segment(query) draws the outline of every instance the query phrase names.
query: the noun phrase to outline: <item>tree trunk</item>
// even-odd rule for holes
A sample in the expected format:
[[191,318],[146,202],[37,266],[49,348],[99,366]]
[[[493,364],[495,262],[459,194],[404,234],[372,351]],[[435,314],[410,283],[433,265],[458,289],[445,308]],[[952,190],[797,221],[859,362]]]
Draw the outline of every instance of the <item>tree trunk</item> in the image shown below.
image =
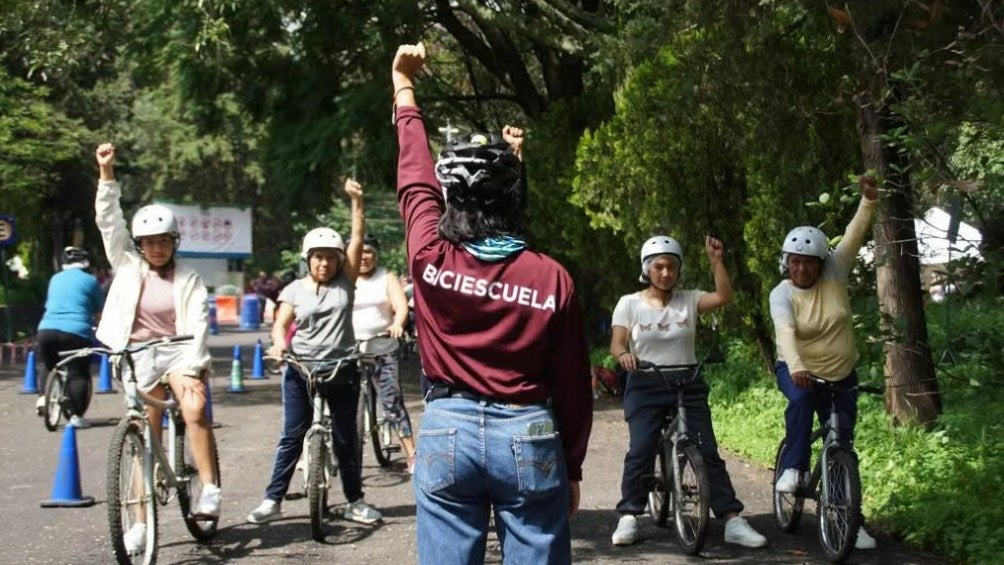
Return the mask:
[[897,125],[887,106],[870,98],[868,94],[861,94],[857,99],[858,128],[865,167],[878,173],[885,181],[883,195],[874,227],[877,294],[881,313],[885,355],[886,408],[896,425],[914,423],[927,426],[933,423],[941,412],[942,404],[929,344],[920,275],[919,255],[914,226],[913,193],[908,164],[896,150],[882,143],[881,137]]

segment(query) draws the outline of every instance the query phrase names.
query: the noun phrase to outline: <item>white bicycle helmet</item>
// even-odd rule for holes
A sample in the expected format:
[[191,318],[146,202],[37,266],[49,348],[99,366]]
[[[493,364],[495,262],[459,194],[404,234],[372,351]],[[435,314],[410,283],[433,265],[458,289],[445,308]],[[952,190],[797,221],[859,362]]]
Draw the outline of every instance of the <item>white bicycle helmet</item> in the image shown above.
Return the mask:
[[661,235],[650,237],[642,246],[640,254],[640,260],[642,272],[639,281],[645,283],[649,282],[646,266],[645,264],[647,259],[656,255],[669,254],[675,256],[678,260],[682,270],[683,258],[683,252],[682,247],[677,240],[669,236]]
[[138,238],[166,234],[171,235],[175,240],[176,247],[180,237],[174,213],[168,207],[158,204],[151,204],[141,208],[133,215],[131,234],[135,244],[139,245]]
[[313,229],[306,234],[303,240],[301,255],[302,259],[309,259],[311,251],[321,248],[329,248],[338,250],[340,256],[344,256],[345,246],[342,238],[334,229],[323,227]]
[[786,236],[782,245],[782,251],[780,259],[780,269],[782,274],[786,274],[789,254],[796,254],[816,257],[824,261],[829,254],[829,241],[825,234],[817,228],[810,226],[801,226],[793,229]]

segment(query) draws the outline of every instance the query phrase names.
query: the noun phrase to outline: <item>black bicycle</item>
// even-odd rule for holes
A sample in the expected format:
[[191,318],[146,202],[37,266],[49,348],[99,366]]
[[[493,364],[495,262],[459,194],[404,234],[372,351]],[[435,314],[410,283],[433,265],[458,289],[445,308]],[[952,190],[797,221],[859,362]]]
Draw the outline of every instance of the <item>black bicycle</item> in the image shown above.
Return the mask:
[[[360,460],[364,454],[366,441],[371,444],[376,460],[380,466],[386,468],[391,464],[393,454],[401,451],[392,422],[387,416],[378,400],[379,396],[374,378],[378,369],[377,356],[366,353],[360,353],[358,358],[360,379],[360,395],[357,422]],[[371,339],[390,337],[389,332],[382,332],[367,340],[358,341],[356,348],[364,352],[366,343]]]
[[640,359],[637,372],[648,372],[663,380],[668,389],[675,392],[677,398],[676,413],[668,415],[663,425],[655,473],[647,478],[649,482],[648,511],[658,527],[665,527],[672,511],[677,541],[690,556],[699,553],[707,539],[710,521],[710,485],[703,458],[696,444],[689,436],[683,396],[685,387],[699,378],[703,364],[691,365],[656,365]]
[[[70,400],[67,394],[68,368],[70,363],[82,357],[90,357],[92,351],[91,347],[74,350],[64,351],[59,354],[62,358],[47,375],[44,387],[44,404],[40,415],[43,416],[43,422],[47,430],[56,432],[61,418],[68,420],[72,417]],[[91,402],[93,387],[91,378],[85,380],[86,389],[83,409],[86,410]]]
[[[857,455],[850,441],[843,437],[840,431],[840,417],[835,406],[835,385],[840,383],[827,381],[813,376],[809,377],[829,396],[830,414],[827,422],[819,426],[811,435],[811,444],[822,439],[822,447],[811,474],[807,479],[801,472],[795,493],[778,492],[776,485],[783,471],[781,459],[787,444],[783,438],[779,445],[775,460],[773,495],[774,515],[778,527],[786,532],[795,532],[801,517],[805,499],[809,498],[817,500],[817,530],[820,543],[826,556],[831,562],[840,563],[847,559],[854,547],[859,529],[862,524],[861,505],[861,488]],[[875,394],[885,394],[882,388],[858,385],[849,390]]]

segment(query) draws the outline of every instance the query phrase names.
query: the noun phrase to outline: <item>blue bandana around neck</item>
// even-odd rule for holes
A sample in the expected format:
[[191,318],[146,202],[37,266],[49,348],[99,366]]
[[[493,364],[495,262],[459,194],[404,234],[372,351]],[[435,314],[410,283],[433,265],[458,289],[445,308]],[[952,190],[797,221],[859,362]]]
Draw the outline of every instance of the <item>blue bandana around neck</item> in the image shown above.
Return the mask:
[[469,252],[479,259],[489,262],[496,262],[507,258],[521,251],[526,248],[526,242],[512,236],[507,235],[496,237],[486,237],[478,238],[462,242],[463,247]]

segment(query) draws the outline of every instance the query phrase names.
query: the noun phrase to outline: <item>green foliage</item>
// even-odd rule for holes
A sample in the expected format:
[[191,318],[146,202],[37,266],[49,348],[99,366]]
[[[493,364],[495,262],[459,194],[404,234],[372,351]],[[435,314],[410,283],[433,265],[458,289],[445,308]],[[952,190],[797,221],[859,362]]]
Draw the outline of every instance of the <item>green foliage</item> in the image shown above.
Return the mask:
[[[1004,487],[1004,381],[999,378],[1003,318],[1000,299],[959,300],[932,307],[929,317],[933,349],[940,352],[948,335],[964,337],[953,345],[960,364],[943,366],[942,385],[946,409],[931,433],[919,428],[889,426],[882,399],[862,394],[860,401],[855,445],[860,455],[865,514],[870,525],[901,537],[911,543],[969,563],[993,563],[1004,549],[1004,508],[986,501],[995,501]],[[719,443],[766,466],[772,465],[776,446],[784,434],[783,413],[786,403],[776,386],[773,375],[758,369],[755,349],[746,344],[732,342],[726,364],[707,368],[707,378],[712,387],[711,402]],[[881,360],[866,354],[858,368],[863,383],[880,381],[881,372],[869,377],[868,365]],[[966,320],[966,332],[945,323],[944,308],[954,308],[956,320]]]

